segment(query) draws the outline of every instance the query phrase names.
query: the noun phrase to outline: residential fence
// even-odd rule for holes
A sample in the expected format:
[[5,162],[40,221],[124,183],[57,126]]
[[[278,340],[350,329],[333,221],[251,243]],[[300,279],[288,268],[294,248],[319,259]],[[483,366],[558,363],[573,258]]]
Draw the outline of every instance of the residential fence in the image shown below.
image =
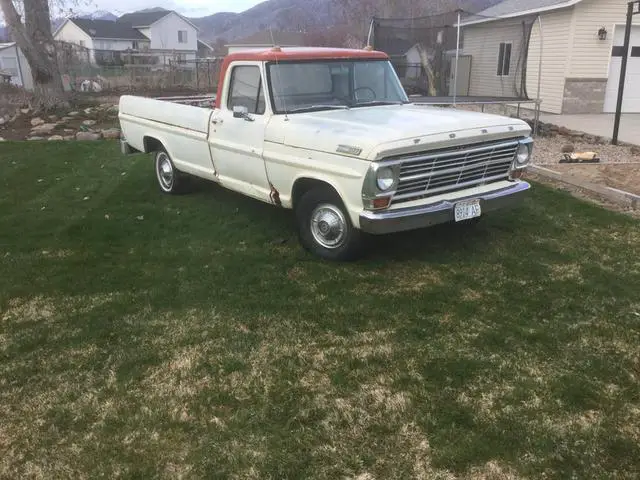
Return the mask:
[[134,91],[143,90],[181,92],[179,91],[191,91],[209,93],[217,89],[218,77],[222,61],[222,58],[207,58],[185,59],[181,53],[145,51],[116,51],[92,50],[73,44],[59,42],[57,47],[60,69],[68,89],[75,91]]

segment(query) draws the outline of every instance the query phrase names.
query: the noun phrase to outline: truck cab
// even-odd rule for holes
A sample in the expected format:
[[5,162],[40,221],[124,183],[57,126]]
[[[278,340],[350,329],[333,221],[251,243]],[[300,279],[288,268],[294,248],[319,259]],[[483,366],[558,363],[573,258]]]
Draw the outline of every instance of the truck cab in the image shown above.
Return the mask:
[[184,175],[195,175],[218,183],[224,187],[295,212],[302,246],[325,259],[344,260],[358,255],[363,234],[384,234],[421,228],[445,222],[473,222],[486,213],[517,204],[531,185],[521,180],[533,150],[530,125],[516,118],[413,104],[407,96],[386,54],[368,49],[277,48],[233,53],[224,59],[214,105],[202,107],[133,96],[121,96],[119,115],[123,133],[123,151],[154,153],[154,167],[160,190],[170,194],[179,192],[184,185]]

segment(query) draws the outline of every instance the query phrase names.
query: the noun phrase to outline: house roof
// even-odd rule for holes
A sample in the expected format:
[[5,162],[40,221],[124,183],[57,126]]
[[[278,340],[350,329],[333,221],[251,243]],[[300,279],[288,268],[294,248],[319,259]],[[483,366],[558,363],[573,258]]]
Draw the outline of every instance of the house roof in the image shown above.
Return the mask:
[[67,20],[71,21],[80,28],[88,35],[93,38],[113,39],[136,40],[149,40],[142,33],[128,25],[106,20],[96,20],[80,18],[70,18]]
[[505,0],[476,14],[470,16],[460,24],[467,25],[494,21],[506,18],[512,18],[545,12],[570,7],[580,2],[582,0]]
[[285,46],[304,46],[304,34],[297,32],[273,31],[263,30],[242,39],[235,40],[225,46],[270,46],[274,45]]
[[11,42],[7,43],[0,43],[0,50],[4,50],[5,49],[10,48],[16,45],[15,42]]
[[122,23],[137,27],[147,27],[151,25],[171,13],[173,12],[169,10],[156,10],[154,11],[143,11],[135,12],[123,15],[117,19],[116,23]]
[[133,27],[141,28],[148,27],[170,14],[174,14],[181,18],[195,29],[199,31],[199,28],[187,18],[172,10],[168,10],[158,9],[159,10],[147,11],[140,11],[122,15],[115,22],[120,23],[127,24]]

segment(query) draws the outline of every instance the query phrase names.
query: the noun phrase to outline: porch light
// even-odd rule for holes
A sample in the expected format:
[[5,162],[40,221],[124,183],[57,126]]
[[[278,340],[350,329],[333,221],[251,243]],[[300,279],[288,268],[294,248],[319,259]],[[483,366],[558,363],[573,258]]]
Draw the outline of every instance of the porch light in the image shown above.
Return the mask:
[[598,38],[603,41],[607,39],[607,33],[608,33],[605,27],[601,27],[598,31]]

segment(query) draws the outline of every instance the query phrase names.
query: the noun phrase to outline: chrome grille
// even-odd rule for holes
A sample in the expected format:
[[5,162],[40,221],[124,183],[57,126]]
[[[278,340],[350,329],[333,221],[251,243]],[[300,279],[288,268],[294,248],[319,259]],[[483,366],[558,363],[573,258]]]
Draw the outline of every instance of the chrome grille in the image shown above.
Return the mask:
[[509,140],[461,147],[405,157],[392,163],[400,163],[400,172],[399,181],[396,193],[393,198],[394,203],[404,202],[479,185],[507,179],[518,147],[518,140]]

